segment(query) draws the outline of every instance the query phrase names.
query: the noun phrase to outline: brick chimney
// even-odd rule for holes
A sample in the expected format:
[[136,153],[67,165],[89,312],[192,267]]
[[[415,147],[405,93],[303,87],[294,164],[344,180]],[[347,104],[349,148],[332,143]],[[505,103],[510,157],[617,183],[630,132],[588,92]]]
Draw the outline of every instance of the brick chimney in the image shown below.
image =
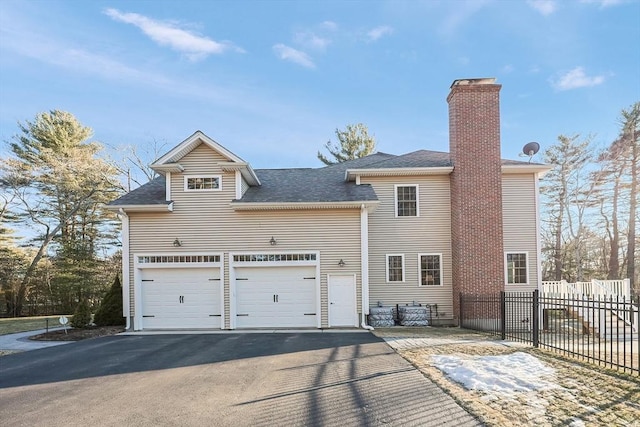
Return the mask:
[[[452,272],[454,307],[454,317],[459,320],[460,312],[460,294],[490,294],[504,290],[504,270],[500,136],[499,86],[492,78],[454,80],[447,100],[449,107],[450,156],[454,169],[451,175],[451,194]],[[486,313],[487,322],[497,318],[497,313]]]

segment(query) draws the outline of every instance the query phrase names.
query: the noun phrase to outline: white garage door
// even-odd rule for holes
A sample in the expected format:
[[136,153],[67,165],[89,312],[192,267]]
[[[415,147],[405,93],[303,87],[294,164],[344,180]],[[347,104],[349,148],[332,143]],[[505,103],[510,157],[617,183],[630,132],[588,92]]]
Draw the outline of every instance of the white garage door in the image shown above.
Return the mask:
[[236,269],[236,327],[240,328],[281,327],[317,327],[316,286],[316,267],[246,267]]
[[221,319],[220,298],[220,276],[218,268],[158,268],[141,270],[142,288],[142,304],[143,326],[146,329],[220,328]]

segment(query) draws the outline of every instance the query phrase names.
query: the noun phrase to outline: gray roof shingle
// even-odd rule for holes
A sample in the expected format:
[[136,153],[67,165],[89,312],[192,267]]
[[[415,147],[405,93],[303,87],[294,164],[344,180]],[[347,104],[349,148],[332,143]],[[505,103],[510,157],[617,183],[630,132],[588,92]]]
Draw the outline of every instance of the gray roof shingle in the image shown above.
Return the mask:
[[[419,150],[399,156],[385,153],[377,153],[361,158],[320,168],[280,169],[260,169],[254,170],[262,185],[249,188],[240,200],[234,200],[235,203],[287,203],[373,201],[377,200],[377,196],[370,184],[359,185],[345,181],[345,171],[349,169],[421,168],[432,167],[451,167],[450,153],[426,150]],[[108,204],[112,206],[125,205],[148,205],[169,204],[165,199],[165,177],[159,177]],[[502,159],[502,165],[527,165],[527,162]]]
[[281,203],[328,202],[373,201],[378,199],[371,185],[357,185],[351,182],[344,182],[344,172],[334,168],[323,168],[321,169],[267,169],[255,170],[262,183],[261,187],[250,187],[240,200],[233,201],[240,203]]
[[164,199],[166,199],[165,190],[166,192],[165,182],[165,178],[160,176],[130,192],[111,202],[107,205],[113,206],[128,205],[166,205],[170,203]]

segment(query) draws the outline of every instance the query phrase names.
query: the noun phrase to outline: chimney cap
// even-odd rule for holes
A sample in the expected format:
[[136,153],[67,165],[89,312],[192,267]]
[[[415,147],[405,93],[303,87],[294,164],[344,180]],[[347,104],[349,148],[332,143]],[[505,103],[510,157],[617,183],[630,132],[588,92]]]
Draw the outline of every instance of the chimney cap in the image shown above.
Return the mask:
[[452,89],[454,86],[467,85],[480,85],[495,84],[496,80],[496,78],[471,78],[469,79],[460,79],[454,80],[451,86]]

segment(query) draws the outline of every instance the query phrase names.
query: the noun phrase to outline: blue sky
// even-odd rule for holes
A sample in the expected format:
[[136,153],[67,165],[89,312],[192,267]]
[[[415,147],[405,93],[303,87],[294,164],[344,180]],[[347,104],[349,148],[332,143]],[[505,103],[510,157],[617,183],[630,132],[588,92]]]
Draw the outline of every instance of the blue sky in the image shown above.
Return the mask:
[[379,151],[400,154],[420,149],[448,151],[448,123],[446,97],[453,79],[495,76],[501,84],[502,156],[515,159],[526,141],[538,141],[544,149],[555,142],[559,134],[594,134],[596,143],[603,147],[617,136],[619,111],[640,100],[640,2],[619,0],[457,1],[61,1],[0,1],[0,6],[0,139],[5,142],[18,132],[17,121],[31,120],[38,112],[59,109],[69,111],[95,131],[95,139],[110,146],[136,145],[144,148],[157,139],[170,148],[199,129],[258,168],[321,166],[315,154],[330,139],[335,141],[334,130],[351,123],[363,122],[376,137]]

